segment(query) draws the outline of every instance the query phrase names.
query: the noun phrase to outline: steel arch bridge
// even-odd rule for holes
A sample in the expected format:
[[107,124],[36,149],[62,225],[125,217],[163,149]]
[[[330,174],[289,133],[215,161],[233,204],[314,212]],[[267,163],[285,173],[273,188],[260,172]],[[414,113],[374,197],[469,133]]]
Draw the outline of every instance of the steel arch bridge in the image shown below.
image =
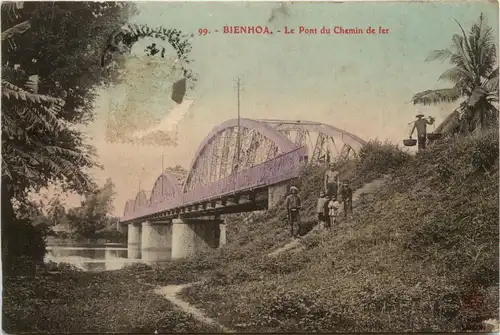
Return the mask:
[[258,202],[259,191],[265,191],[272,185],[296,178],[305,163],[313,164],[333,160],[354,157],[366,142],[353,134],[330,125],[316,122],[303,121],[252,119],[241,118],[228,120],[215,127],[200,144],[191,162],[184,185],[179,185],[177,179],[166,171],[158,177],[149,196],[143,191],[138,192],[135,198],[126,202],[123,217],[119,220],[123,223],[141,220],[190,216],[203,216],[215,214],[255,210],[251,205]]

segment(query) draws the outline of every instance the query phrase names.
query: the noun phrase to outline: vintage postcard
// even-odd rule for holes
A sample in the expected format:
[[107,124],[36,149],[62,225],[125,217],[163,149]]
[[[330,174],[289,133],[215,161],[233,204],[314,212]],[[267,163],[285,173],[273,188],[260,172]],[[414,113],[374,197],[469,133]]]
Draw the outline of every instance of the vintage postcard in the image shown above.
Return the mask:
[[498,332],[499,306],[499,98],[498,59],[499,18],[497,1],[268,1],[44,2],[2,1],[2,89],[1,112],[2,140],[2,330],[6,333],[157,333],[288,332],[292,333],[445,332]]

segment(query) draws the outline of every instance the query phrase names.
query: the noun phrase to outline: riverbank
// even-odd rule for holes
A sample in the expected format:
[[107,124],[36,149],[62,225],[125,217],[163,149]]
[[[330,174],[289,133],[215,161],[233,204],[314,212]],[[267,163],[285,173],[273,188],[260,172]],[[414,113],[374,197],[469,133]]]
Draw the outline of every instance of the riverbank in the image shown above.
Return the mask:
[[203,323],[182,311],[156,292],[158,282],[154,270],[146,266],[135,265],[118,271],[96,272],[83,272],[68,266],[62,266],[57,269],[59,273],[39,274],[32,276],[3,277],[3,330],[9,333],[31,332],[36,333],[78,333],[83,331],[97,333],[113,332],[130,333],[207,332],[222,332],[217,326]]
[[[186,260],[167,261],[161,268],[134,266],[116,271],[93,273],[74,272],[37,278],[7,278],[4,282],[4,329],[11,332],[77,332],[83,330],[91,332],[173,332],[221,331],[181,310],[156,292],[158,287],[203,282],[186,288],[178,296],[227,329],[243,332],[406,332],[459,332],[484,330],[483,320],[498,317],[498,132],[475,137],[468,137],[456,142],[438,144],[415,156],[408,156],[390,145],[368,144],[360,154],[359,160],[338,166],[342,177],[352,180],[353,190],[377,188],[374,193],[359,197],[351,217],[341,220],[333,231],[314,230],[287,249],[290,240],[283,203],[263,213],[233,216],[227,228],[228,242],[222,249],[211,251]],[[304,208],[303,219],[308,225],[315,222],[315,202],[322,183],[323,171],[311,168],[301,177],[299,186]]]
[[[352,171],[353,184],[358,185],[379,178],[383,171],[392,176],[375,194],[365,196],[355,208],[352,217],[342,221],[331,231],[315,231],[299,241],[294,248],[271,257],[270,253],[287,243],[284,210],[268,211],[252,224],[240,227],[235,239],[228,244],[226,253],[234,252],[230,262],[222,252],[219,256],[223,261],[208,280],[183,292],[182,297],[225,325],[241,332],[311,332],[405,332],[409,331],[432,332],[480,331],[485,329],[482,321],[498,317],[498,131],[452,141],[439,143],[412,157],[397,154],[388,146],[365,148]],[[312,190],[321,188],[322,174],[313,172],[302,178],[300,190],[306,209],[304,213],[305,220],[313,220],[315,194]]]

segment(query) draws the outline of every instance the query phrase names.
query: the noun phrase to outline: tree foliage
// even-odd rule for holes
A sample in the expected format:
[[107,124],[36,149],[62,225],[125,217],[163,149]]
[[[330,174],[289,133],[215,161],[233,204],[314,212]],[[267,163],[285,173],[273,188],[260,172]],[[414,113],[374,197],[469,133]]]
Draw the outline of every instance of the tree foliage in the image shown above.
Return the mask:
[[468,35],[465,32],[461,25],[457,21],[461,32],[452,36],[452,49],[434,50],[426,61],[441,60],[448,60],[454,66],[440,75],[439,80],[446,80],[454,84],[451,88],[428,90],[415,94],[412,100],[414,104],[428,105],[446,102],[455,102],[462,98],[464,99],[456,110],[451,113],[435,131],[447,134],[472,132],[477,129],[483,129],[497,125],[499,116],[498,103],[498,86],[499,82],[495,40],[493,29],[486,24],[483,14],[481,14],[478,22],[473,25]]
[[[100,69],[100,55],[107,39],[113,30],[123,25],[134,7],[130,4],[119,3],[71,2],[28,2],[19,8],[2,4],[2,42],[2,179],[9,184],[10,192],[16,199],[25,196],[28,190],[37,190],[56,180],[67,188],[82,192],[90,190],[94,186],[86,170],[96,166],[93,148],[85,144],[83,134],[73,126],[79,123],[87,124],[93,117],[93,102],[96,96],[95,87],[109,80]],[[13,33],[6,34],[20,23],[24,24],[23,29],[15,29]]]
[[[28,191],[37,191],[52,183],[58,183],[66,190],[70,189],[80,193],[91,191],[95,186],[88,174],[90,168],[96,167],[94,149],[85,143],[85,136],[75,126],[79,124],[86,124],[93,119],[93,103],[96,97],[96,86],[110,81],[109,73],[101,71],[100,58],[107,39],[114,30],[122,26],[135,8],[132,3],[106,2],[10,2],[1,4],[2,18],[1,22],[2,40],[2,126],[2,258],[5,270],[22,255],[33,256],[36,260],[43,259],[44,248],[42,234],[32,225],[33,217],[16,217],[21,214],[14,211],[12,200],[26,204]],[[31,245],[40,245],[34,250]]]
[[68,221],[74,232],[77,236],[89,238],[95,237],[97,232],[104,229],[110,225],[116,222],[114,218],[107,215],[114,209],[112,204],[115,194],[114,185],[111,179],[108,179],[103,187],[87,194],[79,207],[69,209],[67,216]]

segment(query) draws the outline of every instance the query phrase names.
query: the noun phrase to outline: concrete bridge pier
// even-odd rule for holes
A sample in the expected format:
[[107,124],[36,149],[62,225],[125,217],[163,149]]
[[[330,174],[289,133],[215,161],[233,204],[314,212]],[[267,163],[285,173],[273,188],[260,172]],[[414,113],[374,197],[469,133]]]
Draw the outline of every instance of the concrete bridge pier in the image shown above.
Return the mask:
[[172,259],[186,258],[191,257],[204,250],[218,248],[226,242],[226,234],[224,221],[219,219],[185,219],[174,219],[172,225]]
[[141,258],[141,251],[139,246],[128,246],[127,251],[127,258],[129,259],[136,260],[140,260]]
[[141,225],[137,223],[130,223],[128,226],[128,232],[127,237],[128,247],[139,247],[141,243]]
[[168,260],[171,256],[172,236],[172,225],[168,222],[149,222],[147,221],[142,223],[141,249],[142,261],[148,264],[152,264],[156,262]]
[[275,207],[283,197],[287,194],[289,188],[289,184],[288,180],[283,182],[272,185],[271,184],[268,188],[268,209]]
[[221,220],[222,221],[219,225],[220,232],[219,241],[219,248],[226,244],[227,243],[226,236],[226,226],[225,222]]

